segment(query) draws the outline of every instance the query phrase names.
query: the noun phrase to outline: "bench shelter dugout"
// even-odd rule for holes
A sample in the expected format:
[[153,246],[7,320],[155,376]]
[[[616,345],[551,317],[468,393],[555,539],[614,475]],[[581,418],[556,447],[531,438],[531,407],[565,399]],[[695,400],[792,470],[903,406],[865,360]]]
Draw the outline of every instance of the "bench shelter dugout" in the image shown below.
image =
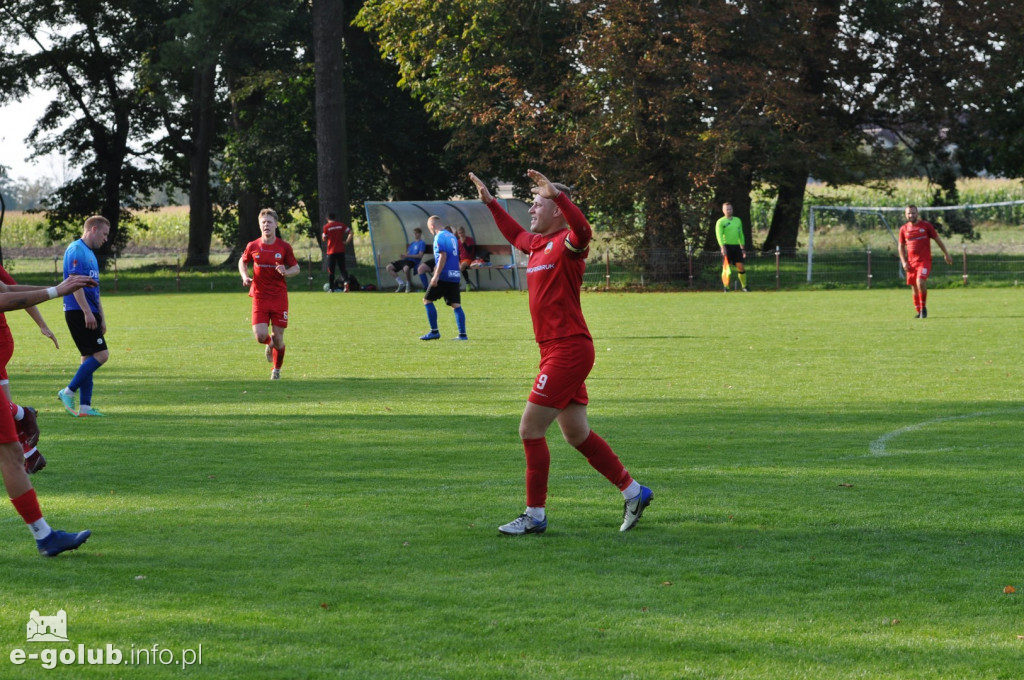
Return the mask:
[[[453,231],[461,226],[475,240],[478,250],[483,249],[490,253],[489,265],[469,270],[475,288],[486,290],[526,289],[525,265],[526,255],[510,246],[496,226],[488,208],[478,200],[461,201],[428,201],[368,202],[364,203],[374,257],[378,290],[394,285],[385,267],[404,253],[408,244],[413,238],[413,228],[420,228],[427,246],[426,257],[431,257],[433,237],[426,228],[427,217],[437,214]],[[519,224],[529,230],[529,204],[517,199],[496,199]]]

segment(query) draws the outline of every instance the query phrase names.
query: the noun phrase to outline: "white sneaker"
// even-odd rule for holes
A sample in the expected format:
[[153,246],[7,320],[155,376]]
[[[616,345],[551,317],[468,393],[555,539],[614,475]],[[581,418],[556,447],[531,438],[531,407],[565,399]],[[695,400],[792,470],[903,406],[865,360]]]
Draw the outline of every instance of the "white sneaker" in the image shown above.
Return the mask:
[[405,283],[401,281],[397,281],[396,291],[394,292],[398,293],[403,292],[403,288],[406,284]]
[[506,524],[500,526],[498,529],[500,533],[507,535],[539,534],[545,532],[547,524],[546,519],[537,521],[524,512],[514,520]]
[[635,526],[645,510],[650,504],[653,499],[653,492],[647,487],[641,485],[641,492],[634,498],[624,502],[623,521],[619,532],[625,532],[630,530]]
[[270,378],[272,380],[279,380],[280,378],[280,369],[274,369],[272,370]]

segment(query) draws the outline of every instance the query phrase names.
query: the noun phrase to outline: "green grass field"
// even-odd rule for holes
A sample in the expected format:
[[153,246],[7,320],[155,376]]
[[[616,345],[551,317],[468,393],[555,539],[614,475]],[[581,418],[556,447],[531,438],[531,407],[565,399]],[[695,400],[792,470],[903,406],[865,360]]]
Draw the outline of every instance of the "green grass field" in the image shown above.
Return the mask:
[[[78,360],[56,302],[42,308],[63,346],[55,351],[23,311],[8,313],[18,344],[10,369],[14,400],[39,407],[48,467],[34,478],[46,517],[56,528],[94,530],[81,551],[43,560],[13,508],[0,515],[0,569],[5,576],[0,611],[0,678],[25,678],[369,678],[1014,678],[1024,669],[1024,471],[1022,467],[1024,292],[1017,288],[932,290],[927,321],[914,320],[909,289],[731,294],[585,294],[584,308],[596,341],[597,363],[589,381],[591,422],[656,498],[635,531],[620,535],[621,496],[553,431],[547,534],[502,538],[495,528],[523,510],[523,456],[516,425],[538,361],[524,293],[471,293],[464,298],[471,343],[454,343],[452,313],[440,309],[441,342],[420,343],[426,319],[418,295],[293,293],[284,378],[275,383],[249,328],[249,300],[243,293],[106,295],[111,362],[97,374],[94,402],[109,418],[73,420],[62,411],[54,393],[69,379]],[[11,650],[106,648],[122,650],[122,666],[11,664]],[[69,643],[26,643],[29,612],[51,615],[65,609]],[[181,669],[182,652],[202,645],[202,664]]]

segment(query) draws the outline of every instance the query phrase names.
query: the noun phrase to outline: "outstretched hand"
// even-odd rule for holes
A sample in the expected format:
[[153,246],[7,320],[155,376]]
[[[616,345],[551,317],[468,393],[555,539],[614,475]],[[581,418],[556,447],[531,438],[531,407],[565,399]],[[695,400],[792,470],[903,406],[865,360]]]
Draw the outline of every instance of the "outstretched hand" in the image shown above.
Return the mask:
[[487,187],[474,173],[470,172],[469,174],[469,178],[473,183],[477,189],[479,198],[484,204],[489,204],[495,199]]
[[50,339],[54,344],[57,349],[59,349],[59,343],[56,337],[53,332],[45,325],[39,329],[42,335]]
[[97,287],[98,283],[89,276],[75,274],[70,276],[56,286],[58,295],[62,296],[70,294],[80,289]]
[[530,168],[526,173],[537,186],[531,189],[532,193],[541,196],[542,198],[555,199],[560,192],[543,174]]

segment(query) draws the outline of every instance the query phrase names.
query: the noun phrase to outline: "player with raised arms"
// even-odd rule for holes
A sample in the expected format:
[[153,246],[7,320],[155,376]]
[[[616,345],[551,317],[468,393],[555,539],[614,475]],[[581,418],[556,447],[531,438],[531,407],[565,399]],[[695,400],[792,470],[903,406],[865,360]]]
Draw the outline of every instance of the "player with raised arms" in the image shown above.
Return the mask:
[[585,381],[594,365],[594,344],[582,313],[580,291],[592,234],[588,221],[571,200],[567,186],[552,183],[540,172],[529,170],[528,174],[535,184],[529,232],[522,228],[499,204],[482,181],[474,173],[469,175],[482,202],[486,204],[503,236],[515,247],[530,254],[526,271],[532,322],[541,357],[539,371],[520,421],[519,431],[526,457],[526,510],[514,520],[499,527],[499,532],[509,535],[544,533],[548,524],[545,510],[550,462],[546,432],[556,420],[566,441],[586,457],[588,463],[619,489],[625,500],[620,532],[632,529],[653,499],[653,491],[635,481],[608,444],[590,428],[587,417],[588,396]]

